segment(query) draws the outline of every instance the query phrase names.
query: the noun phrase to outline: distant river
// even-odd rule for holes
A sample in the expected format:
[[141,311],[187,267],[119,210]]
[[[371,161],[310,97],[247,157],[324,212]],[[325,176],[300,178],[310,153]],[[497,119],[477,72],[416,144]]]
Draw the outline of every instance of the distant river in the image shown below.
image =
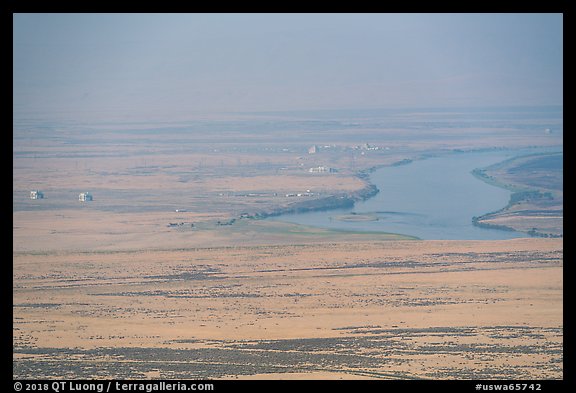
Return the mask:
[[354,208],[283,215],[272,219],[312,226],[344,230],[389,232],[410,235],[425,239],[486,240],[507,239],[528,236],[523,233],[475,227],[472,223],[472,217],[495,211],[507,205],[511,193],[504,189],[489,185],[470,174],[473,169],[487,166],[515,156],[548,150],[546,149],[515,150],[456,153],[415,161],[409,164],[378,169],[370,175],[371,182],[377,186],[380,191],[376,196],[365,201],[356,203]]

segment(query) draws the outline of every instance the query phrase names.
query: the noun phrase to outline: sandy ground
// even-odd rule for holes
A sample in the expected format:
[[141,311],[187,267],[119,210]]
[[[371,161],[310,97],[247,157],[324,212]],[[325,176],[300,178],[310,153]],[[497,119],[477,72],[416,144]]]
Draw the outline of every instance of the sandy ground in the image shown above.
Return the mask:
[[[547,135],[538,127],[513,127],[504,122],[482,129],[447,115],[429,125],[429,114],[408,114],[380,120],[359,120],[355,127],[304,121],[245,124],[214,121],[176,124],[53,124],[29,122],[15,126],[13,144],[13,377],[17,378],[96,378],[353,379],[360,378],[399,379],[559,379],[563,378],[562,239],[519,239],[507,241],[417,241],[390,234],[364,234],[337,232],[266,221],[237,220],[233,225],[222,225],[232,218],[293,202],[284,194],[308,192],[330,194],[356,191],[365,185],[354,175],[360,170],[455,149],[468,149],[562,145],[562,133]],[[310,174],[308,168],[322,165],[339,169],[334,174]],[[79,203],[78,192],[92,191],[94,202]],[[30,190],[44,190],[46,199],[30,200]],[[307,154],[311,144],[323,146],[317,154]],[[367,143],[382,147],[376,151],[361,148]]]
[[[156,249],[168,250],[176,248],[232,246],[269,244],[312,243],[319,241],[345,241],[374,239],[383,240],[410,238],[405,236],[392,234],[376,234],[372,235],[348,233],[308,227],[287,223],[260,220],[240,219],[232,225],[218,225],[218,221],[226,222],[230,216],[217,213],[174,212],[142,213],[106,213],[86,209],[43,212],[14,212],[13,246],[14,252],[44,253],[79,251],[106,251]],[[170,223],[187,224],[169,228]]]
[[14,376],[61,377],[64,371],[75,377],[143,378],[147,376],[190,378],[342,378],[508,378],[521,379],[562,378],[562,239],[521,239],[505,241],[396,241],[222,247],[153,251],[130,251],[14,253]]

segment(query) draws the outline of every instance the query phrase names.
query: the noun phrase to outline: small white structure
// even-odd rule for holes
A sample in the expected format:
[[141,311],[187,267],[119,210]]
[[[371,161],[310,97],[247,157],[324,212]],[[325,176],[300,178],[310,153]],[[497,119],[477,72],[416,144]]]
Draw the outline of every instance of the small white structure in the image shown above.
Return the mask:
[[337,171],[333,168],[331,168],[323,166],[318,166],[320,167],[313,167],[309,169],[309,172],[312,173],[333,173]]
[[308,150],[308,154],[316,154],[318,151],[318,146],[315,145],[311,146]]
[[92,201],[93,199],[92,195],[88,192],[84,192],[79,194],[79,201],[85,202],[86,201]]
[[36,199],[43,199],[44,197],[44,193],[38,190],[34,190],[30,192],[30,198],[35,200]]

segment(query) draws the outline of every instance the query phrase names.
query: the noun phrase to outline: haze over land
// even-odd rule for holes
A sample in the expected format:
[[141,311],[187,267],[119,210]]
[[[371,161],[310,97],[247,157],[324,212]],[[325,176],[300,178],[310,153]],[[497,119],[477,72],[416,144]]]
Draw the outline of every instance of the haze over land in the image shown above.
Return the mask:
[[33,114],[75,120],[88,118],[101,121],[130,118],[143,121],[153,118],[168,121],[178,117],[204,116],[208,113],[335,109],[366,109],[400,107],[444,107],[533,105],[561,105],[563,80],[563,16],[559,14],[39,14],[14,14],[14,112],[17,117]]
[[[184,14],[18,14],[14,16],[13,195],[13,376],[19,378],[222,378],[563,379],[563,194],[562,15],[554,14],[375,14]],[[392,210],[385,204],[361,213],[346,211],[383,191],[388,184],[374,185],[375,173],[457,155],[466,159],[473,154],[508,154],[507,158],[460,175],[510,193],[509,202],[463,220],[487,231],[516,230],[520,238],[505,240],[418,240],[414,233],[386,230],[386,223],[416,213]],[[454,205],[467,193],[458,191],[461,184],[447,169],[444,177],[451,191],[439,195],[436,185],[416,174],[405,183],[430,184],[421,201],[442,195],[444,206]],[[353,223],[354,230],[286,222],[286,214],[324,211],[336,223]],[[444,225],[420,213],[420,225]],[[94,196],[92,201],[79,201],[80,192]]]

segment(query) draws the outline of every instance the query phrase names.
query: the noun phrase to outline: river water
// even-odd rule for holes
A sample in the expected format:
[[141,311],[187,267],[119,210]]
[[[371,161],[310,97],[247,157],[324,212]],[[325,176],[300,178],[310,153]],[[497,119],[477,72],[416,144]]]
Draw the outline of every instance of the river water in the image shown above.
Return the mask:
[[528,236],[518,232],[481,228],[472,225],[472,217],[495,211],[507,205],[511,193],[507,190],[490,185],[474,177],[471,173],[472,169],[485,167],[515,156],[543,151],[542,150],[524,149],[514,150],[454,153],[412,162],[406,165],[378,169],[370,175],[370,180],[381,190],[376,196],[365,201],[356,203],[353,208],[295,214],[286,214],[272,219],[312,226],[342,230],[376,232],[388,232],[409,235],[424,239],[485,240],[508,239]]

